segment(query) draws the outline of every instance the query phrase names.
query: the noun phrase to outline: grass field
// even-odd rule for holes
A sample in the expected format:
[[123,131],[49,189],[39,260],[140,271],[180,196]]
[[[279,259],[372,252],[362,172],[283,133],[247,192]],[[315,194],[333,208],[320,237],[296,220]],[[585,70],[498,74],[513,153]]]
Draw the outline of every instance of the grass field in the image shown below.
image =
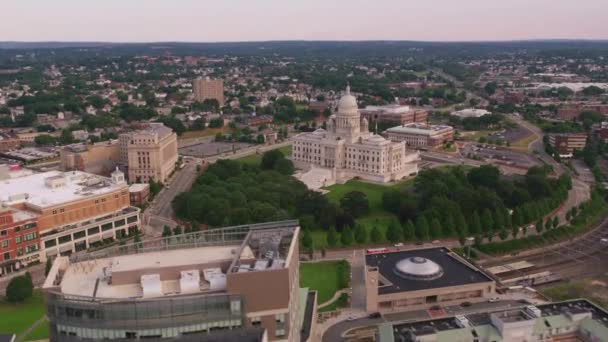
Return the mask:
[[19,335],[26,331],[31,325],[45,315],[45,309],[43,296],[41,291],[35,291],[33,296],[24,303],[18,304],[9,303],[4,300],[0,301],[0,333],[14,333]]
[[[318,292],[317,302],[321,304],[331,299],[339,289],[340,278],[339,280],[340,274],[339,269],[340,261],[325,261],[327,262],[309,263],[302,263],[300,266],[300,287],[304,288],[305,287]],[[345,277],[349,277],[347,273]]]
[[[261,164],[262,154],[253,154],[248,156],[237,159],[240,162],[246,164],[253,165],[257,165]],[[278,149],[286,156],[290,156],[292,152],[292,146],[285,146]]]
[[538,138],[535,134],[532,134],[528,136],[513,143],[511,143],[511,147],[517,149],[522,149],[527,151],[528,149],[528,145]]
[[22,340],[27,341],[34,341],[48,339],[49,332],[48,331],[49,327],[48,326],[48,320],[47,322],[46,320],[37,327],[27,336]]

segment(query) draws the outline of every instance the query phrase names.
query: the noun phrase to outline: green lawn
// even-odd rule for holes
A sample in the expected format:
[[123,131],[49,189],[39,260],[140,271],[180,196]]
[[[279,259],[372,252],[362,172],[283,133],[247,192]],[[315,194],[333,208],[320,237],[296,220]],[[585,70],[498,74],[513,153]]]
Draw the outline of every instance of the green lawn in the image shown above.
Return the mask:
[[[253,154],[248,156],[237,159],[237,161],[238,161],[244,164],[254,165],[258,165],[261,163],[262,155],[263,154]],[[292,152],[292,146],[290,145],[291,146],[287,146],[279,148],[280,151],[286,156],[290,156]]]
[[24,338],[24,341],[34,341],[48,339],[49,331],[48,323],[45,319],[45,321],[32,331],[29,335]]
[[348,279],[340,279],[340,277],[349,277],[349,270],[346,274],[339,272],[340,263],[347,263],[344,261],[325,261],[327,262],[309,263],[302,263],[300,266],[300,288],[308,288],[311,290],[316,290],[318,293],[317,303],[321,304],[331,299],[338,290],[340,290],[340,283],[348,283]]
[[327,312],[334,311],[341,308],[345,308],[348,307],[349,294],[343,293],[338,297],[339,298],[330,304],[318,310],[320,312]]
[[13,333],[20,335],[35,322],[45,315],[45,308],[43,294],[39,291],[35,291],[33,296],[25,302],[20,304],[15,304],[9,303],[4,300],[0,301],[0,333]]

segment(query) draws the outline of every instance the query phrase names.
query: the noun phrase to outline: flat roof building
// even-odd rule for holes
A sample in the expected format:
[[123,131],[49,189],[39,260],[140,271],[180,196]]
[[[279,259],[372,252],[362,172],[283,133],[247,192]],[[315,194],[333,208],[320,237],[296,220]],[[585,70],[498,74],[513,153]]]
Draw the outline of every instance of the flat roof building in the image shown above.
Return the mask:
[[575,150],[581,151],[586,147],[587,133],[564,133],[562,134],[549,134],[549,143],[561,157],[572,157]]
[[409,148],[432,149],[441,147],[445,143],[453,141],[454,133],[453,127],[445,125],[429,125],[422,123],[412,123],[390,128],[385,131],[384,134],[389,140],[399,142],[404,140]]
[[365,255],[366,307],[368,311],[379,311],[386,312],[412,310],[439,304],[456,304],[466,301],[482,300],[495,293],[495,281],[480,270],[448,249],[443,247],[438,248],[418,249],[403,251],[397,251]]
[[469,109],[464,109],[459,111],[455,111],[450,114],[461,118],[470,118],[468,117],[478,118],[492,113],[488,111],[483,109],[467,108]]
[[105,176],[109,176],[111,172],[115,170],[120,161],[120,147],[117,139],[93,144],[82,144],[82,143],[65,146],[60,150],[60,158],[61,162],[60,167],[62,171],[67,171],[78,170]]
[[223,80],[219,79],[202,78],[198,78],[193,81],[193,91],[194,97],[196,101],[201,102],[208,99],[214,99],[218,101],[220,107],[224,106],[224,84]]
[[253,329],[265,329],[264,338],[274,341],[298,341],[303,320],[300,305],[307,305],[306,295],[300,295],[299,282],[299,227],[297,221],[283,221],[209,230],[165,238],[159,238],[91,253],[56,259],[43,286],[46,295],[51,341],[64,341],[70,336],[80,341],[103,339],[115,340],[153,338],[159,340],[194,337],[198,336],[202,342],[234,330],[235,334]]
[[48,256],[60,254],[65,255],[87,249],[93,244],[103,240],[114,239],[139,227],[139,209],[130,206],[128,186],[121,171],[115,170],[110,178],[79,171],[60,172],[54,171],[28,175],[4,180],[0,194],[0,204],[5,207],[10,207],[30,211],[38,215],[37,221],[42,261]]
[[524,305],[506,310],[494,310],[490,308],[476,313],[436,319],[394,324],[388,323],[380,325],[377,341],[382,342],[412,341],[446,342],[461,341],[465,342],[482,341],[510,342],[533,341],[608,341],[608,313],[602,308],[584,299],[578,299],[569,301],[550,303],[539,305]]
[[156,181],[165,182],[175,169],[178,158],[177,145],[177,136],[171,128],[165,126],[161,123],[148,123],[145,128],[138,130],[121,134],[119,137],[120,153],[120,162],[127,169],[128,179],[130,183],[144,183],[152,179]]
[[427,121],[428,111],[423,108],[416,108],[395,103],[381,106],[367,106],[363,109],[360,110],[362,117],[373,123],[374,121],[383,122],[394,122],[402,125],[405,124],[418,122],[423,123]]

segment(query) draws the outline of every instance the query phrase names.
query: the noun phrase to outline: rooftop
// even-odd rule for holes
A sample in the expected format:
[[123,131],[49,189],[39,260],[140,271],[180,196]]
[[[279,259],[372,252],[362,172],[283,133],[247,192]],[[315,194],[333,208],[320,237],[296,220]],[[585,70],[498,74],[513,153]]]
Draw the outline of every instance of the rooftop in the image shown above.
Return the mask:
[[408,124],[402,125],[387,129],[387,132],[406,133],[412,133],[429,135],[433,133],[442,131],[452,129],[452,127],[447,125],[428,125],[420,123],[412,123]]
[[420,290],[493,281],[482,272],[458,257],[447,248],[435,248],[401,251],[366,255],[366,266],[371,267],[378,267],[380,276],[379,294],[387,294],[399,292]]
[[[50,171],[11,179],[7,179],[0,181],[1,186],[3,191],[0,192],[0,203],[6,204],[25,203],[36,207],[43,208],[50,207],[94,196],[110,193],[127,185],[123,184],[113,184],[109,178],[103,177],[88,173],[79,171],[59,172],[61,171]],[[57,184],[50,185],[53,181]]]

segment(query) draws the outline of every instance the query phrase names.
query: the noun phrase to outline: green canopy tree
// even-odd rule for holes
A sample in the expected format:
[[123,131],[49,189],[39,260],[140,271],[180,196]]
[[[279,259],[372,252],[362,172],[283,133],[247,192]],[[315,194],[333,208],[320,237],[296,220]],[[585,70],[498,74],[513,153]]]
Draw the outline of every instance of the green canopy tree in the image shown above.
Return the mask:
[[30,273],[28,272],[24,275],[18,276],[11,279],[8,284],[6,290],[6,298],[9,302],[13,303],[22,302],[31,297],[33,293],[33,285]]
[[382,240],[382,235],[378,227],[376,226],[374,226],[371,231],[370,234],[370,241],[376,244],[381,242]]
[[442,230],[440,221],[436,218],[433,218],[430,223],[430,235],[432,239],[436,239],[440,237],[441,235]]
[[415,237],[415,227],[411,220],[407,220],[405,224],[403,226],[403,235],[404,239],[410,241],[414,239]]
[[309,229],[304,229],[303,232],[301,240],[302,244],[305,248],[311,248],[313,243],[313,241],[311,233]]
[[419,240],[429,240],[430,238],[430,231],[428,222],[424,216],[420,215],[416,221],[416,235]]
[[472,216],[471,218],[471,222],[469,224],[469,233],[473,235],[477,235],[481,233],[482,232],[482,228],[481,220],[477,212],[475,211]]
[[340,241],[343,246],[349,246],[353,244],[354,238],[352,229],[348,226],[345,226],[342,231],[341,235],[340,236]]
[[367,242],[368,238],[368,234],[366,229],[363,225],[359,224],[356,224],[355,228],[354,237],[355,241],[359,244],[364,244]]
[[353,217],[357,218],[365,214],[369,211],[369,202],[366,194],[360,191],[352,191],[345,194],[340,201],[340,207],[345,211],[352,215]]
[[396,219],[393,219],[389,224],[386,231],[386,238],[389,242],[394,243],[399,242],[402,238],[402,229],[399,223]]
[[328,231],[326,238],[327,242],[327,245],[330,247],[334,247],[337,245],[339,237],[337,232],[334,227],[332,225]]

